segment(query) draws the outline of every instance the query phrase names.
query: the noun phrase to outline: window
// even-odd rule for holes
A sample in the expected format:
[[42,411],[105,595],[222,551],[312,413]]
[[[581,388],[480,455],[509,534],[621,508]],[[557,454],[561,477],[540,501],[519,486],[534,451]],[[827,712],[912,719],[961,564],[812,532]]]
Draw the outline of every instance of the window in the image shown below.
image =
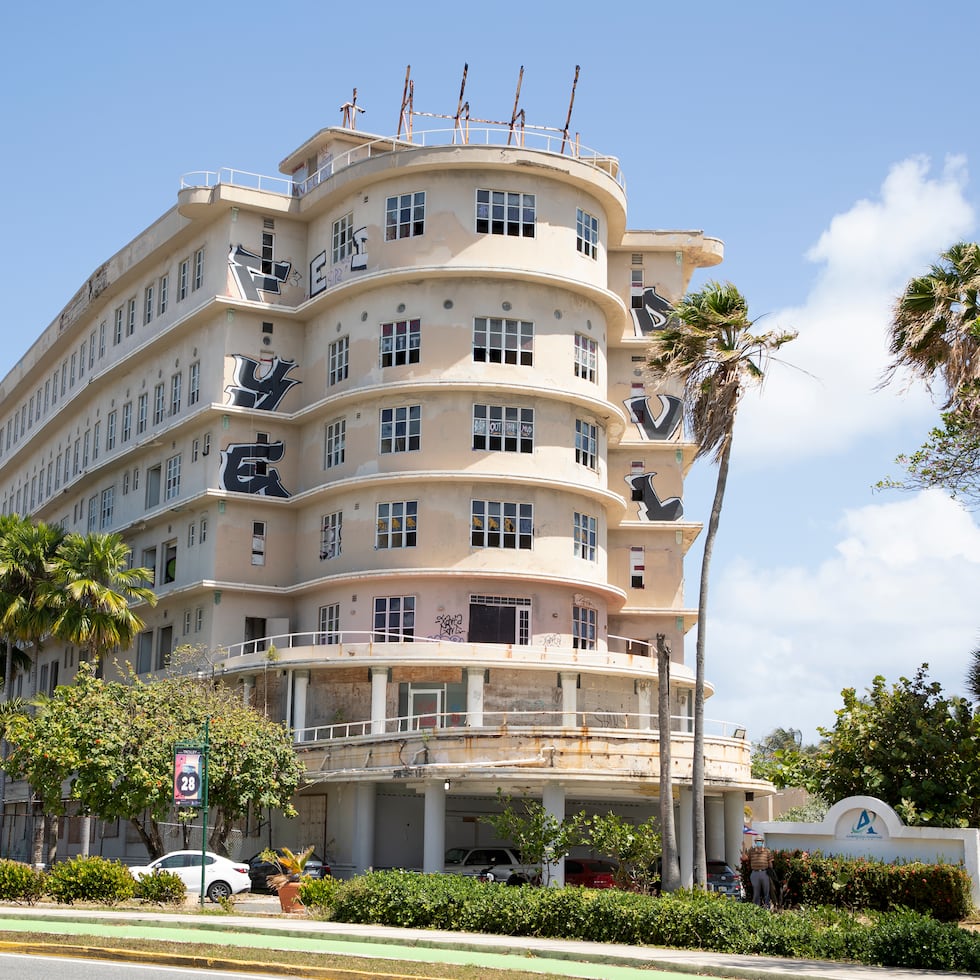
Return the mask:
[[325,430],[325,453],[324,468],[329,469],[342,464],[345,458],[346,424],[345,419],[339,419],[327,424]]
[[385,241],[418,236],[424,234],[425,202],[425,192],[416,192],[386,198]]
[[149,580],[150,584],[156,584],[156,578],[157,550],[155,546],[143,550],[141,560],[141,567],[147,569],[149,573]]
[[643,547],[638,547],[634,546],[630,548],[630,566],[631,588],[644,589],[645,560]]
[[[160,489],[162,470],[161,465],[153,467],[147,468],[146,477],[145,502],[147,509],[159,505],[160,501]],[[134,479],[134,490],[136,488]]]
[[533,365],[533,342],[534,330],[532,322],[497,318],[476,317],[474,321],[473,353],[474,361],[481,362],[517,364],[528,366]]
[[197,525],[193,521],[189,523],[187,530],[187,547],[190,548],[195,546],[196,542],[196,537]]
[[152,662],[153,635],[152,631],[145,631],[139,634],[137,645],[137,650],[136,669],[137,673],[146,673],[150,671]]
[[332,386],[347,378],[349,366],[349,337],[345,336],[329,345],[328,385]]
[[114,486],[106,488],[102,492],[101,503],[100,530],[106,530],[111,526],[113,518],[114,504]]
[[147,426],[148,394],[144,392],[138,396],[137,405],[137,435],[145,433]]
[[89,339],[88,352],[88,369],[93,369],[95,361],[96,343],[96,333],[93,329]]
[[122,491],[122,495],[128,495],[130,483],[130,474],[128,470],[123,472]]
[[576,423],[575,446],[576,462],[591,469],[597,469],[597,426],[577,418]]
[[101,422],[97,421],[93,427],[92,459],[94,463],[98,458],[101,446]]
[[336,644],[340,642],[340,603],[336,603],[319,607],[318,614],[318,634],[316,642],[320,644]]
[[420,362],[420,319],[413,319],[381,324],[380,351],[380,367],[388,367]]
[[154,286],[151,284],[146,287],[144,293],[144,302],[143,325],[150,324],[154,314]]
[[573,630],[573,649],[596,650],[596,631],[597,611],[592,608],[580,606],[573,606],[572,626]]
[[321,520],[321,529],[320,560],[327,560],[341,556],[342,550],[342,512],[338,511],[332,514],[324,515]]
[[200,362],[198,361],[191,364],[189,368],[189,380],[188,403],[189,407],[198,403],[200,395]]
[[[77,354],[72,352],[70,362],[69,386],[73,388],[75,384],[76,380]],[[22,435],[24,426],[22,421]],[[22,411],[22,420],[23,418],[23,409]]]
[[192,286],[192,291],[195,291],[203,286],[204,264],[204,247],[194,253],[193,277]]
[[72,476],[77,476],[80,470],[80,463],[81,455],[80,450],[81,446],[81,442],[80,438],[76,438],[74,442],[73,449]]
[[177,301],[179,302],[187,297],[189,285],[189,278],[190,260],[186,258],[179,263],[178,269],[177,292]]
[[376,536],[375,548],[381,549],[417,546],[417,501],[383,502],[377,505]]
[[576,246],[578,251],[587,257],[593,259],[597,259],[599,237],[598,232],[598,218],[580,209],[576,209]]
[[98,356],[100,360],[105,357],[106,349],[106,321],[102,320],[99,327],[98,352]]
[[166,407],[165,392],[165,387],[162,382],[154,386],[154,401],[153,424],[158,425],[164,420]]
[[333,223],[332,236],[332,263],[336,264],[353,254],[354,239],[353,234],[353,213],[350,212]]
[[159,279],[158,288],[158,315],[162,315],[166,312],[168,304],[169,282],[169,275],[164,275]]
[[261,252],[261,272],[265,275],[273,275],[274,271],[275,237],[273,233],[269,231],[263,231],[262,235]]
[[126,330],[126,335],[131,336],[135,333],[136,320],[137,300],[135,296],[128,301],[128,306]]
[[171,500],[179,496],[180,490],[181,458],[181,453],[167,459],[166,468],[165,499]]
[[534,419],[534,408],[523,408],[475,404],[473,408],[473,449],[525,453],[533,453]]
[[124,310],[121,305],[115,310],[114,319],[113,346],[119,344],[121,341],[123,333]]
[[592,562],[596,561],[597,522],[596,517],[575,512],[573,516],[573,528],[574,556]]
[[82,469],[88,469],[90,454],[91,432],[90,430],[86,429],[83,435],[82,450]]
[[473,500],[471,504],[471,545],[480,547],[530,550],[532,546],[533,526],[533,505],[522,503],[493,501]]
[[203,437],[202,452],[202,456],[205,456],[209,455],[211,446],[211,432],[206,432]]
[[191,630],[191,609],[185,609],[183,615],[183,635],[188,635]]
[[203,625],[203,607],[198,607],[195,611],[195,623],[194,628],[195,632],[200,632]]
[[128,401],[123,405],[122,414],[122,420],[121,441],[125,443],[131,438],[132,430],[132,402]]
[[133,471],[132,487],[134,492],[139,489],[139,483],[140,471],[139,467],[135,467]]
[[99,511],[98,510],[98,495],[92,495],[88,501],[88,508],[87,529],[90,533],[96,531]]
[[169,665],[173,648],[173,626],[169,625],[160,628],[158,632],[158,644],[155,668],[160,671]]
[[630,292],[632,309],[643,309],[644,275],[643,269],[631,269],[631,287]]
[[[80,348],[78,358],[79,356],[79,372],[78,376],[80,381],[84,377],[86,364],[86,344],[83,342]],[[31,414],[33,414],[33,398],[31,401]]]
[[411,642],[414,635],[415,607],[415,596],[389,596],[387,597],[374,597],[374,632],[373,641],[378,642]]
[[182,377],[182,373],[175,373],[171,379],[170,406],[170,414],[175,415],[179,413],[181,407]]
[[208,532],[208,519],[207,515],[203,515],[200,519],[199,524],[199,540],[201,544],[206,543]]
[[176,580],[177,562],[177,545],[176,541],[170,541],[163,544],[163,556],[164,560],[163,569],[163,584],[168,584],[172,583]]
[[413,405],[380,410],[380,453],[385,454],[419,450],[421,431],[421,405]]
[[192,440],[192,462],[197,462],[199,457],[200,449],[200,440],[196,438]]
[[106,451],[114,450],[116,443],[117,411],[108,412],[107,418],[106,435]]
[[584,335],[576,333],[574,340],[574,370],[575,376],[593,383],[597,382],[597,342]]
[[251,565],[265,566],[266,539],[266,522],[253,522],[251,553]]
[[535,234],[535,197],[531,194],[478,189],[476,193],[476,233],[484,233],[533,238]]

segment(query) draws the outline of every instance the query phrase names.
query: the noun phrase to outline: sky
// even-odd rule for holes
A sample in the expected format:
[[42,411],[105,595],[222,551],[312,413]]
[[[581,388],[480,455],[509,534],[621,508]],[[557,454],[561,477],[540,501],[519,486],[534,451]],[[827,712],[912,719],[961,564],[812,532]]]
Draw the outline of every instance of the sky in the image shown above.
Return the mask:
[[[911,676],[922,662],[949,694],[963,694],[968,654],[980,644],[980,531],[975,514],[940,492],[874,491],[877,481],[900,472],[893,458],[921,445],[939,410],[921,386],[878,386],[887,365],[887,327],[892,301],[950,243],[978,236],[980,147],[971,41],[980,26],[980,3],[952,0],[928,7],[903,0],[792,2],[583,2],[418,2],[317,6],[204,0],[188,7],[113,0],[55,1],[6,9],[0,40],[0,81],[3,85],[0,230],[16,252],[0,314],[2,377],[98,266],[175,203],[181,174],[229,166],[266,175],[319,128],[341,123],[340,108],[357,88],[358,128],[383,135],[396,134],[406,69],[411,64],[416,112],[453,114],[467,63],[466,95],[474,118],[509,119],[522,65],[521,103],[529,124],[562,128],[579,65],[570,129],[588,146],[619,158],[627,183],[631,229],[698,229],[725,242],[725,262],[690,283],[696,289],[710,276],[736,283],[762,326],[798,329],[761,392],[748,395],[739,410],[730,479],[711,569],[706,646],[709,720],[744,723],[755,741],[777,727],[799,729],[805,742],[833,724],[842,689]],[[685,493],[685,519],[706,521],[717,471],[704,460],[693,469]],[[686,564],[687,605],[696,605],[701,555],[699,539]],[[445,122],[419,118],[417,130]]]

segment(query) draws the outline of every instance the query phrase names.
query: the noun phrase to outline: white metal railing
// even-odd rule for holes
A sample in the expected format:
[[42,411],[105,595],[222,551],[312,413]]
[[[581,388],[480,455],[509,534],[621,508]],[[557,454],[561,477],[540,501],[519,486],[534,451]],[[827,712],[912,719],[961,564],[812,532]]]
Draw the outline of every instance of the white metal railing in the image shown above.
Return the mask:
[[224,184],[274,192],[290,196],[302,196],[341,170],[353,164],[379,155],[426,147],[445,145],[495,145],[528,148],[558,156],[570,157],[604,172],[625,190],[625,181],[616,158],[603,154],[559,133],[532,129],[513,131],[506,127],[467,127],[465,134],[458,128],[417,131],[410,136],[380,137],[370,140],[333,158],[322,168],[302,181],[294,181],[289,178],[260,175],[232,168],[222,168],[217,171],[198,171],[185,174],[180,178],[180,188],[211,187]]
[[[480,730],[522,732],[560,729],[586,729],[592,732],[617,731],[658,733],[658,714],[651,714],[587,709],[568,712],[537,710],[482,711],[482,726],[470,725],[466,710],[387,718],[378,721],[364,720],[306,727],[294,731],[294,741],[304,744],[415,733],[421,738],[428,738],[438,731],[465,730],[469,732]],[[731,738],[745,727],[735,723],[712,719],[705,719],[706,736]],[[670,717],[670,729],[673,734],[693,734],[693,719],[684,714]]]

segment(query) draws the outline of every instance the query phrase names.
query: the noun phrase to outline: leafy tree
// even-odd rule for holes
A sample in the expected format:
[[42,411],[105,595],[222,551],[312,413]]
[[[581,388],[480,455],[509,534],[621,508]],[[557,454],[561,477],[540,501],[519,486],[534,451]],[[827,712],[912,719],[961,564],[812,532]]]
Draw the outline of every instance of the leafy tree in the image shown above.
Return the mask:
[[[604,815],[595,815],[588,820],[587,831],[589,842],[595,852],[618,860],[617,884],[623,887],[638,885],[643,892],[649,892],[657,875],[655,860],[661,855],[662,845],[661,835],[657,830],[657,818],[650,818],[641,825],[636,825],[611,812]],[[662,864],[666,867],[666,856]]]
[[944,696],[940,684],[927,681],[927,665],[922,665],[911,680],[903,677],[889,688],[883,676],[876,676],[863,697],[850,687],[842,692],[843,703],[832,730],[818,729],[825,740],[813,755],[798,753],[785,756],[773,777],[778,786],[801,786],[833,803],[852,795],[873,795],[893,807],[907,824],[946,827],[977,826],[980,819],[980,758],[976,749],[980,728],[980,716],[975,715],[966,699]]
[[693,810],[694,884],[705,889],[707,881],[704,800],[704,735],[705,653],[709,573],[728,477],[737,407],[746,387],[764,382],[766,361],[797,334],[786,330],[754,334],[746,300],[733,284],[710,282],[698,291],[690,293],[675,307],[674,316],[650,343],[647,365],[653,381],[667,385],[680,385],[683,390],[685,421],[698,447],[695,459],[710,455],[718,465],[716,487],[705,538],[700,581],[695,681],[695,721],[692,776]]
[[777,727],[759,741],[753,743],[751,761],[753,778],[770,780],[773,772],[778,769],[783,759],[799,754],[812,755],[819,750],[815,745],[803,745],[801,730]]
[[93,665],[82,664],[73,684],[58,687],[52,697],[37,700],[35,714],[18,716],[8,723],[8,738],[13,748],[8,763],[12,773],[30,779],[52,813],[62,812],[62,784],[70,779],[70,798],[79,802],[82,809],[106,819],[122,818],[134,826],[153,858],[166,852],[160,824],[171,812],[174,743],[199,739],[209,718],[209,802],[212,813],[208,846],[221,853],[234,822],[251,807],[279,807],[289,817],[296,814],[290,801],[304,773],[285,728],[244,705],[232,689],[184,676],[145,683],[134,677],[126,684],[96,678]]
[[516,805],[510,796],[504,796],[498,789],[498,798],[504,805],[501,813],[482,816],[480,820],[492,826],[498,837],[513,844],[520,854],[522,862],[536,869],[546,885],[550,882],[551,864],[564,856],[570,848],[583,842],[583,833],[586,819],[584,811],[560,820],[546,810],[539,801],[523,798]]

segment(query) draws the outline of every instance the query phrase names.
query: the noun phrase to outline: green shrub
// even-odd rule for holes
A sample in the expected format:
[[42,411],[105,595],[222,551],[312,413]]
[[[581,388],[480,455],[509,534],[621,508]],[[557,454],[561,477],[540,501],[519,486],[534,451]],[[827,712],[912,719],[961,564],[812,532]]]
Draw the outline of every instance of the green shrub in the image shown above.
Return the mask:
[[134,897],[150,903],[162,905],[182,905],[186,897],[186,886],[180,877],[172,872],[164,871],[157,871],[153,873],[140,876],[135,885]]
[[6,901],[23,902],[32,905],[37,902],[44,893],[45,887],[45,875],[26,864],[10,860],[0,860],[0,900]]
[[299,898],[306,909],[317,908],[320,913],[319,917],[328,921],[332,916],[334,898],[340,885],[340,881],[331,877],[320,879],[307,877],[300,880]]
[[980,939],[974,934],[963,930],[954,924],[938,922],[906,910],[881,915],[868,935],[867,962],[883,966],[975,973],[980,972]]
[[96,856],[78,857],[56,865],[47,873],[45,892],[60,904],[72,904],[76,901],[85,901],[111,905],[132,898],[135,891],[136,884],[128,868],[117,861],[112,861]]

